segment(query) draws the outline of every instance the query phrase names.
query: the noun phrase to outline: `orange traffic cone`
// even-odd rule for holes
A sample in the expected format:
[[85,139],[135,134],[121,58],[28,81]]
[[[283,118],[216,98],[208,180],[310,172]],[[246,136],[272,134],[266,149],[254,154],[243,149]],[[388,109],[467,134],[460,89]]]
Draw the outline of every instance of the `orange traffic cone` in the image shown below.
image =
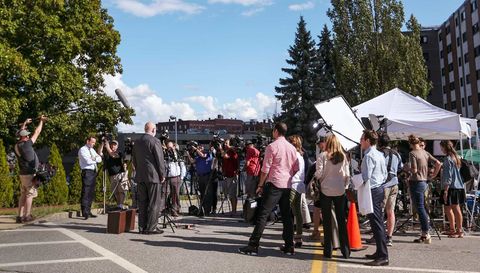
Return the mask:
[[347,223],[347,228],[349,243],[351,251],[359,251],[363,250],[367,248],[366,246],[362,246],[359,226],[357,214],[356,206],[354,202],[351,202],[348,218]]

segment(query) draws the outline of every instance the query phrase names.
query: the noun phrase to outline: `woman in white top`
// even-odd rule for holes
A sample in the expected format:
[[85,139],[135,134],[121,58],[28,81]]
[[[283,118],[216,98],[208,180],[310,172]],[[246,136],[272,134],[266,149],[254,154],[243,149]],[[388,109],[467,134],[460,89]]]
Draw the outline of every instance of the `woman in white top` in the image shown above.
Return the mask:
[[344,258],[349,258],[350,254],[346,224],[345,206],[346,202],[345,189],[349,182],[350,174],[348,160],[338,139],[335,135],[329,135],[326,141],[326,151],[321,153],[317,159],[317,168],[315,176],[318,181],[320,189],[320,199],[325,236],[324,247],[324,257],[328,258],[332,258],[332,240],[333,236],[332,229],[332,203],[334,204],[335,214],[338,221],[338,225],[340,241],[340,249]]
[[295,220],[295,224],[296,230],[294,238],[295,242],[295,247],[299,248],[303,245],[302,236],[303,220],[301,203],[302,197],[306,192],[304,181],[305,175],[305,163],[303,157],[303,153],[301,137],[297,135],[291,135],[288,139],[291,144],[296,148],[299,165],[299,170],[292,178],[292,186],[290,200],[291,205]]

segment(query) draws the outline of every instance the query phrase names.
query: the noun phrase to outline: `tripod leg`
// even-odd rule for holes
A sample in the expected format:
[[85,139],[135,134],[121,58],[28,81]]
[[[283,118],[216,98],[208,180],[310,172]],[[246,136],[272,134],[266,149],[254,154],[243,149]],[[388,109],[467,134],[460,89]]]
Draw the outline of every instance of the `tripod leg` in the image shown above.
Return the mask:
[[395,229],[393,233],[396,233],[405,225],[413,218],[413,214],[411,214],[400,226]]

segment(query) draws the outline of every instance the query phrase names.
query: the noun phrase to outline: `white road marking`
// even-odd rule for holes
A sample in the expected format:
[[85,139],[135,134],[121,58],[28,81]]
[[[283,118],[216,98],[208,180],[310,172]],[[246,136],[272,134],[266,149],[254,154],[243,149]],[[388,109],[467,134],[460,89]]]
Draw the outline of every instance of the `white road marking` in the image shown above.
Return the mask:
[[397,267],[383,266],[379,267],[375,267],[367,266],[359,264],[358,265],[352,264],[346,264],[338,263],[338,267],[347,268],[365,269],[372,270],[396,271],[415,272],[421,272],[442,273],[479,273],[476,271],[468,271],[448,270],[433,269],[417,268]]
[[0,244],[0,248],[5,247],[25,246],[42,245],[61,244],[76,243],[80,243],[76,241],[68,240],[70,241],[56,241],[38,242],[34,242],[16,243],[10,243]]
[[0,264],[0,268],[5,267],[23,266],[32,265],[49,264],[64,263],[83,262],[90,261],[94,261],[109,260],[109,258],[105,257],[94,257],[90,258],[82,258],[70,259],[52,260],[36,261],[22,262],[6,263]]
[[3,232],[31,232],[50,231],[59,231],[62,229],[60,228],[24,228],[22,229],[4,230],[0,231]]
[[130,272],[135,273],[146,273],[148,272],[135,265],[126,260],[112,252],[94,243],[79,235],[72,231],[60,227],[59,231],[64,234],[80,243],[98,253],[109,259],[113,262],[117,264]]

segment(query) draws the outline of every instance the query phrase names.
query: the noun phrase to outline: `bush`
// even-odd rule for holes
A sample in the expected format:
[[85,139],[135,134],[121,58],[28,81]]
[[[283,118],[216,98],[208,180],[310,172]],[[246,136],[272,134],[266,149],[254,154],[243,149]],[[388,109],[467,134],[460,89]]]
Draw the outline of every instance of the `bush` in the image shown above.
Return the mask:
[[68,199],[68,187],[66,179],[66,176],[62,161],[62,158],[58,149],[54,143],[50,150],[50,154],[48,160],[49,164],[56,167],[56,174],[47,185],[43,186],[44,196],[43,204],[51,205],[62,205],[66,203]]
[[19,166],[18,157],[15,164],[14,172],[10,175],[12,175],[13,193],[13,207],[19,206],[18,205],[21,193],[20,185],[21,185],[20,179],[19,176]]
[[7,161],[7,157],[4,145],[2,139],[0,139],[0,207],[11,207],[13,204],[13,188],[12,179],[10,175],[10,170]]
[[80,202],[82,186],[82,182],[81,171],[78,159],[77,159],[72,170],[70,175],[71,179],[70,178],[69,188],[68,203],[71,204],[77,204]]
[[[104,174],[103,163],[97,164],[98,168],[97,169],[99,170],[98,175],[96,179],[95,200],[97,202],[103,202],[103,176]],[[108,198],[110,197],[111,191],[111,189],[109,177],[107,172],[105,176],[106,188],[106,200],[108,204]]]

